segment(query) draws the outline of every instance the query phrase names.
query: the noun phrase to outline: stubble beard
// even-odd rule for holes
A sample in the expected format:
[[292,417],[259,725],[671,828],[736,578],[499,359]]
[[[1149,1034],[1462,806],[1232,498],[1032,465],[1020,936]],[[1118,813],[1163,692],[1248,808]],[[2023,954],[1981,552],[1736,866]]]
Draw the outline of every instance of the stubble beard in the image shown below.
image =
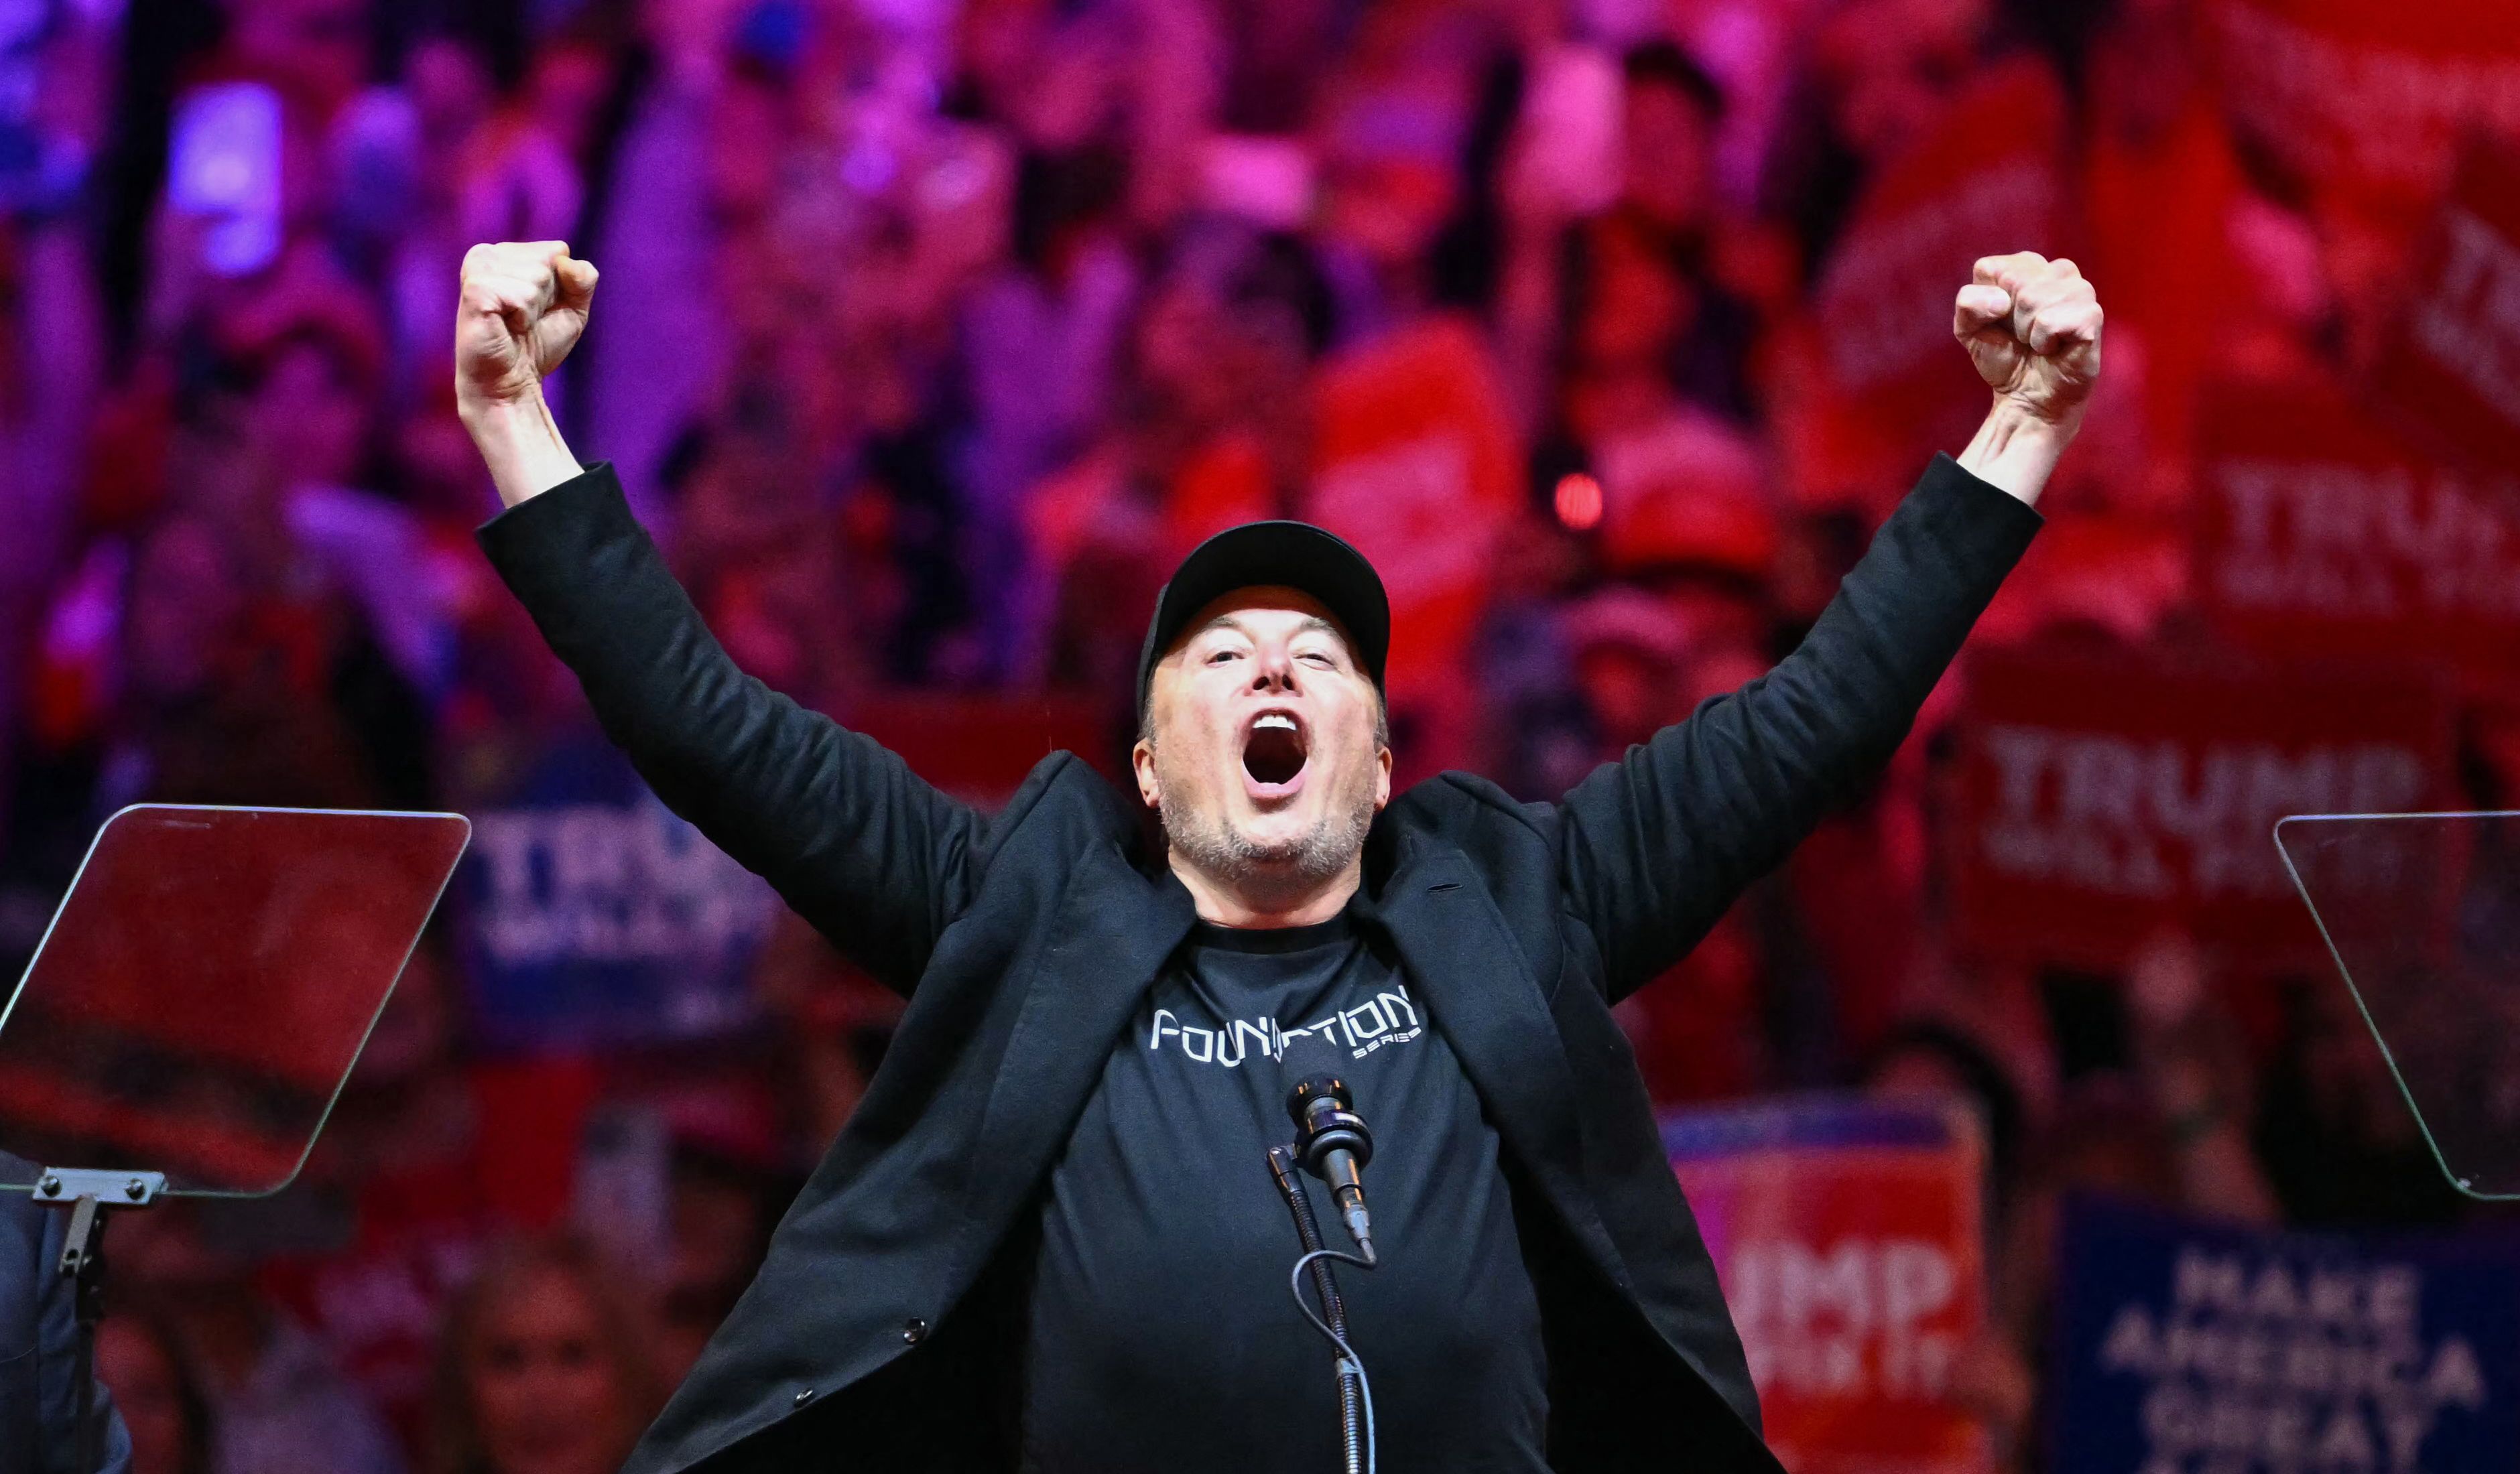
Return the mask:
[[1227,824],[1220,807],[1199,811],[1167,803],[1158,810],[1168,844],[1195,870],[1238,889],[1266,893],[1297,893],[1342,874],[1361,853],[1374,814],[1372,791],[1360,791],[1344,805],[1333,805],[1303,834],[1275,844],[1259,843]]

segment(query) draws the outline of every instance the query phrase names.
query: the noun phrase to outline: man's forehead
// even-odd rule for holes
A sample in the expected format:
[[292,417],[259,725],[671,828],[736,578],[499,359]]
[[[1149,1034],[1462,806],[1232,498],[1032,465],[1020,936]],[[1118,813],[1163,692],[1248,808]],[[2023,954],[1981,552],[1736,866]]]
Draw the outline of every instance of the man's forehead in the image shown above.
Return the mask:
[[1177,652],[1204,633],[1219,628],[1238,629],[1247,634],[1299,632],[1308,629],[1321,629],[1335,637],[1354,655],[1354,642],[1332,612],[1321,601],[1300,590],[1282,586],[1251,586],[1227,592],[1209,603],[1188,621],[1168,655]]

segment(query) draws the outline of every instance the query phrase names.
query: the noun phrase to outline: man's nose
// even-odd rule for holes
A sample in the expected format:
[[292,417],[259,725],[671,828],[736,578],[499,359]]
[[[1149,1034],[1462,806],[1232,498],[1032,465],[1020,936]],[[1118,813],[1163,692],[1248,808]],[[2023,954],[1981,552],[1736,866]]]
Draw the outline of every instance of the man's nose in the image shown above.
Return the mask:
[[1263,648],[1256,653],[1253,690],[1259,692],[1292,692],[1295,684],[1295,670],[1290,653],[1284,650]]

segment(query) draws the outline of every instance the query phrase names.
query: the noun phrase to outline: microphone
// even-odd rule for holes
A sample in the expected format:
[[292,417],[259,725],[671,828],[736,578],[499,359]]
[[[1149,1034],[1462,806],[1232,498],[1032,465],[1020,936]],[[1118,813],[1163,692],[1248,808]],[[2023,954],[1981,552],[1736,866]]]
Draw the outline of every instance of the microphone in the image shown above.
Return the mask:
[[1372,1159],[1372,1139],[1364,1121],[1356,1112],[1347,1086],[1337,1078],[1327,1075],[1310,1077],[1291,1088],[1286,1106],[1297,1132],[1294,1150],[1302,1168],[1330,1186],[1344,1226],[1369,1267],[1376,1262],[1361,1180],[1361,1170]]

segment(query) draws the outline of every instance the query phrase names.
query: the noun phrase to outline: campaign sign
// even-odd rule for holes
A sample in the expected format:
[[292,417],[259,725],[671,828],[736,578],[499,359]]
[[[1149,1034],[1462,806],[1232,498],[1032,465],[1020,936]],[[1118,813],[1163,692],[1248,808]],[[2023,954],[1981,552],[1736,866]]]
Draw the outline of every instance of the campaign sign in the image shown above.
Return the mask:
[[2506,1240],[2326,1235],[2263,1231],[2094,1200],[2067,1204],[2058,1247],[2057,1317],[2048,1398],[2049,1470],[2065,1474],[2405,1474],[2509,1470],[2520,1464],[2520,1246]]
[[2504,471],[2520,457],[2520,152],[2482,142],[2466,152],[2452,187],[2406,276],[2406,299],[2371,370],[2372,384],[2383,400],[2419,434],[2453,458],[2481,469]]
[[2207,8],[2213,61],[2227,113],[2245,141],[2314,191],[2392,212],[2419,207],[2437,198],[2461,140],[2476,132],[2520,135],[2520,8],[2498,0],[2217,0]]
[[590,730],[545,752],[507,800],[473,809],[473,843],[453,884],[475,1023],[484,1044],[497,1050],[560,1050],[709,1037],[737,1028],[752,1017],[747,974],[778,914],[776,893],[662,806],[615,747]]
[[2416,656],[2451,662],[2480,682],[2511,681],[2520,645],[2520,478],[2509,469],[2471,470],[2424,457],[2372,420],[2340,385],[2321,376],[2207,385],[2198,413],[2198,498],[2193,525],[2195,586],[2218,628],[2250,648],[2282,655],[2345,655],[2402,661]]
[[1995,67],[1953,102],[1943,116],[1870,183],[1818,283],[1815,304],[1833,384],[1881,424],[1904,424],[1930,435],[1950,411],[1983,407],[1985,388],[1952,343],[1953,299],[1982,255],[2025,249],[2057,254],[2063,189],[2058,172],[2065,106],[2051,74],[2043,67],[2021,60]]
[[1396,701],[1459,685],[1456,672],[1489,592],[1495,541],[1522,497],[1522,467],[1504,394],[1480,335],[1465,321],[1442,316],[1341,353],[1324,365],[1316,391],[1316,464],[1302,515],[1349,540],[1372,561],[1386,585],[1393,619],[1388,677]]
[[1982,1150],[1970,1117],[1939,1106],[1814,1095],[1687,1113],[1666,1120],[1663,1139],[1716,1266],[1758,1390],[1769,1443],[1792,1474],[1970,1474],[1991,1468],[1988,1440],[1948,1395],[1953,1371],[1985,1319],[1980,1190]]
[[1961,943],[1976,954],[2031,962],[2113,968],[2156,927],[2179,924],[2208,944],[2263,965],[2323,965],[2325,952],[2283,869],[2272,832],[2276,820],[2295,814],[2408,812],[2438,805],[2451,794],[2452,721],[2448,684],[2407,665],[2270,664],[2233,655],[2186,666],[2139,654],[2103,656],[2023,651],[1981,654],[1972,664],[1960,733],[1960,798],[1952,842],[1956,919]]

